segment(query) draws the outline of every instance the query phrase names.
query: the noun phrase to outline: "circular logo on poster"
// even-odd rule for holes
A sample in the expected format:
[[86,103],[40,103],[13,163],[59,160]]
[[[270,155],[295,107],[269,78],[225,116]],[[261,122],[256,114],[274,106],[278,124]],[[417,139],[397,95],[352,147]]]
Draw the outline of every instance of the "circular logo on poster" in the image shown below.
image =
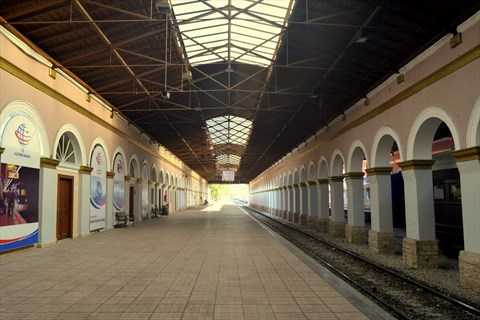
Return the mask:
[[28,144],[30,142],[31,138],[30,132],[27,127],[25,123],[21,123],[15,132],[15,135],[20,145],[24,146]]
[[91,186],[91,195],[90,200],[91,204],[95,209],[99,209],[104,206],[105,206],[106,202],[105,188],[102,182],[99,177],[91,177],[92,181]]

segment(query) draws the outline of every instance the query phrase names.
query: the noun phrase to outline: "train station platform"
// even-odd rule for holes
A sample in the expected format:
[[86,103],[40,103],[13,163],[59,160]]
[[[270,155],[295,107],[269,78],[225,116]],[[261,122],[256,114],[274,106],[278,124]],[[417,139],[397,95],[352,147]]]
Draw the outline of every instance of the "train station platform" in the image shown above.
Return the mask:
[[174,213],[160,219],[153,219],[127,227],[93,234],[84,238],[64,240],[53,246],[39,249],[29,249],[0,256],[0,319],[178,319],[387,319],[391,317],[355,290],[344,283],[282,238],[261,225],[234,204],[211,204]]

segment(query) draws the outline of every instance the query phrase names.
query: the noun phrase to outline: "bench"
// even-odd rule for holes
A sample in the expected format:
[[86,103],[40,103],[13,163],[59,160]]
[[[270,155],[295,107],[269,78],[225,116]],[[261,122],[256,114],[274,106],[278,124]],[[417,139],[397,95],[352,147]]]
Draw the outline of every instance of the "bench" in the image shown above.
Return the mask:
[[129,221],[132,222],[132,226],[134,226],[135,218],[135,216],[129,216],[123,211],[119,212],[116,212],[115,215],[115,221],[114,228],[127,227],[127,224]]

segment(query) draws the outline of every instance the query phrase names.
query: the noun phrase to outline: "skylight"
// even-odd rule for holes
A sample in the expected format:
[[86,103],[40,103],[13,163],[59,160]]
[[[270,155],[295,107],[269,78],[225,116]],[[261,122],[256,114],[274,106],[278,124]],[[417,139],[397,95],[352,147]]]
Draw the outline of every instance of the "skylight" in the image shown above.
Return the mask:
[[271,64],[274,58],[279,40],[286,26],[286,20],[292,0],[265,0],[261,1],[245,0],[171,0],[174,13],[185,49],[187,58],[191,65],[198,65],[208,63],[243,63],[267,66]]
[[252,121],[239,117],[229,115],[210,119],[206,121],[211,140],[213,145],[228,144],[232,144],[246,146],[250,133],[252,125]]
[[206,121],[208,131],[214,148],[216,153],[220,155],[217,156],[217,165],[220,170],[236,171],[240,165],[241,157],[250,135],[252,127],[252,121],[239,117],[229,115],[210,119]]

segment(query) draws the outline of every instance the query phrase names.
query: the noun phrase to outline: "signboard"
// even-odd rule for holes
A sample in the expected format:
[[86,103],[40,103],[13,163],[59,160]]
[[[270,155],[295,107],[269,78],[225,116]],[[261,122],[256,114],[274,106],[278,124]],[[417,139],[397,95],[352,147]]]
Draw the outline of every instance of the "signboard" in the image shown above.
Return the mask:
[[31,245],[38,243],[38,214],[40,152],[40,140],[36,129],[30,118],[24,115],[17,115],[9,119],[0,135],[0,145],[5,148],[0,166],[0,252]]
[[121,153],[117,153],[114,159],[114,167],[113,165],[114,170],[113,191],[113,205],[114,213],[121,212],[125,211],[124,200],[125,173],[125,162]]
[[100,145],[96,145],[92,153],[90,162],[93,169],[91,176],[90,201],[90,231],[105,228],[106,214],[106,157],[103,149]]
[[222,171],[222,181],[234,181],[235,179],[235,172],[233,171]]

